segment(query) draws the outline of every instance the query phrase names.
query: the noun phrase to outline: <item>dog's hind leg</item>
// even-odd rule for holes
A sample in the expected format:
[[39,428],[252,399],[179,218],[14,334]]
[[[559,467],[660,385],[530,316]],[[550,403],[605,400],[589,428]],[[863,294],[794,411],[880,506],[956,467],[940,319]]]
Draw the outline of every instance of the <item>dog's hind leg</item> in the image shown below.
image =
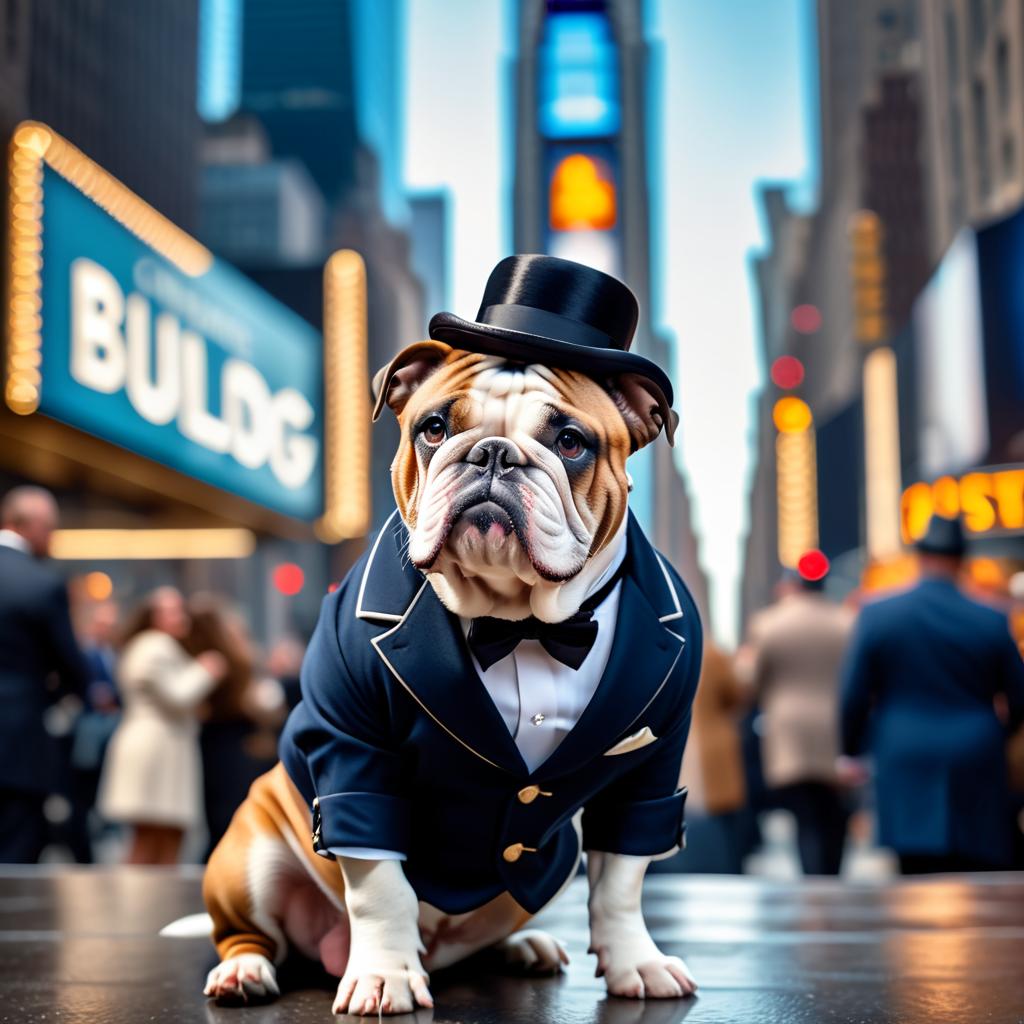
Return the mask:
[[256,781],[209,860],[203,882],[203,897],[213,923],[212,938],[221,962],[208,976],[205,993],[223,1001],[265,998],[278,995],[275,964],[283,960],[287,947],[283,922],[284,900],[291,879],[304,872],[281,830],[279,816],[274,813],[280,781],[275,778],[276,769]]

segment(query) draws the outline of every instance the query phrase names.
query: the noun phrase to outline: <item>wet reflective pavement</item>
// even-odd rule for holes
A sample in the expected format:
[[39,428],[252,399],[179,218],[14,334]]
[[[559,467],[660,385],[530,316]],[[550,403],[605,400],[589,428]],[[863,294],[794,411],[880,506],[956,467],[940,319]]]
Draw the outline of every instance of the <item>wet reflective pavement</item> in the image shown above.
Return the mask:
[[[648,880],[645,899],[649,925],[662,949],[685,958],[702,986],[696,1000],[643,1003],[607,998],[586,951],[585,887],[580,880],[539,923],[567,942],[573,962],[564,976],[538,980],[501,976],[480,963],[433,977],[436,1010],[394,1020],[459,1024],[555,1022],[561,1024],[661,1024],[719,1022],[864,1022],[1014,1022],[1024,1022],[1024,875],[953,876],[880,885],[855,885],[832,882],[776,883],[757,880],[660,875]],[[0,1023],[204,1022],[210,1024],[331,1021],[332,981],[305,966],[288,964],[282,974],[283,999],[266,1007],[213,1007],[201,995],[202,980],[215,958],[206,939],[161,938],[158,929],[180,916],[200,911],[199,869],[0,869]]]

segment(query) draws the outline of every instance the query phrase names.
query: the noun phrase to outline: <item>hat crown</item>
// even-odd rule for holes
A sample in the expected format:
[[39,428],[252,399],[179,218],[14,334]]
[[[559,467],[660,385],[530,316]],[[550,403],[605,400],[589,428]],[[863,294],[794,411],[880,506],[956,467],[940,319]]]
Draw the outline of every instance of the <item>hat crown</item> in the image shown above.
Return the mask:
[[957,557],[964,554],[966,547],[966,541],[960,517],[949,517],[933,514],[929,521],[926,533],[916,544],[918,550],[927,553]]
[[596,269],[561,258],[539,254],[519,254],[504,258],[495,267],[488,278],[477,320],[481,323],[492,322],[495,308],[513,306],[539,310],[578,323],[605,336],[610,347],[628,351],[638,322],[638,304],[633,292],[622,282]]

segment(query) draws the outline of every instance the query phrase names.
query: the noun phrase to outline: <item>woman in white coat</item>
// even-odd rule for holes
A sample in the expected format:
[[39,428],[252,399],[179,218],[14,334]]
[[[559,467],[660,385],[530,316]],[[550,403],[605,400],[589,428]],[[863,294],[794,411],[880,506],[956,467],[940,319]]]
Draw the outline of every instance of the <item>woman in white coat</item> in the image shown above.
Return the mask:
[[222,655],[209,650],[192,659],[180,643],[189,633],[190,622],[181,593],[167,586],[150,593],[126,630],[116,675],[124,713],[107,751],[97,807],[104,819],[132,826],[134,834],[127,862],[141,864],[176,864],[185,831],[201,821],[201,761],[198,739],[197,708],[223,676],[227,666]]

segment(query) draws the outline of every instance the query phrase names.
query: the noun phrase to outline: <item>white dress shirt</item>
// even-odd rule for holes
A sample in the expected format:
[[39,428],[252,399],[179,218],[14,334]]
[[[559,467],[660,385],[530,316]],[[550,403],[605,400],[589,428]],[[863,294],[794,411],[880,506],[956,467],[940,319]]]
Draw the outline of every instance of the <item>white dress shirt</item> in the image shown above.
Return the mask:
[[[537,640],[522,640],[511,653],[484,670],[471,653],[474,667],[511,734],[522,757],[531,773],[547,759],[576,725],[597,689],[610,657],[622,585],[620,580],[592,614],[598,625],[597,639],[579,669],[575,670],[552,657]],[[621,529],[611,544],[617,545],[606,568],[588,589],[586,597],[596,593],[619,568],[626,554],[625,531]],[[404,855],[395,851],[364,848],[332,848],[331,854],[360,859],[405,859]],[[460,618],[464,636],[468,634],[472,620]]]
[[21,552],[30,556],[31,552],[29,544],[20,534],[12,530],[6,529],[0,529],[0,546],[7,547]]

